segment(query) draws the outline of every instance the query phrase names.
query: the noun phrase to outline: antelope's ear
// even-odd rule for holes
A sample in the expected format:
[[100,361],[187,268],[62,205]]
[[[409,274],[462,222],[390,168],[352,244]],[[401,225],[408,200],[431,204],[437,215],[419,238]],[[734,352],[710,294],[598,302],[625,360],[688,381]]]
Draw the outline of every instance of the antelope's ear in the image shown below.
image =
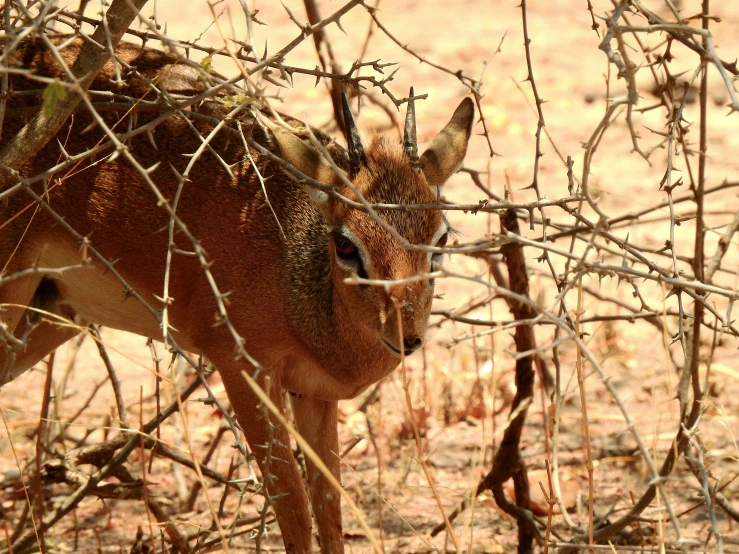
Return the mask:
[[460,104],[455,111],[450,121],[434,139],[428,148],[422,155],[420,159],[420,166],[430,186],[441,188],[446,181],[461,165],[465,156],[474,121],[475,112],[473,100],[466,98]]
[[[274,137],[280,149],[281,157],[307,176],[324,184],[329,185],[335,181],[336,176],[331,166],[318,151],[295,135],[279,127],[272,127]],[[311,199],[323,209],[329,200],[327,194],[307,184],[304,188]]]

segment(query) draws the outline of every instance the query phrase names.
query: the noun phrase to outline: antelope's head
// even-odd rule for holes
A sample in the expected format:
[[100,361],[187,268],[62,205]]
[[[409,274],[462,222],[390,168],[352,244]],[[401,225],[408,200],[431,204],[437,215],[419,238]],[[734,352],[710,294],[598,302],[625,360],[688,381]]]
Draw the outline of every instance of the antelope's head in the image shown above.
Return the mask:
[[[395,364],[401,353],[410,354],[422,346],[433,297],[434,281],[427,275],[441,266],[443,254],[427,247],[445,247],[449,234],[449,224],[440,209],[375,209],[375,214],[349,205],[340,198],[311,189],[307,191],[319,208],[332,232],[328,242],[331,278],[334,286],[334,315],[342,324],[338,331],[362,335],[355,338],[365,341],[371,337],[373,346],[381,350],[383,359],[393,358]],[[468,98],[462,101],[447,124],[422,155],[418,155],[413,89],[411,89],[402,144],[377,136],[367,149],[363,148],[356,126],[344,96],[344,115],[349,161],[345,177],[339,177],[328,161],[295,135],[280,132],[277,137],[284,158],[307,175],[333,187],[345,199],[359,203],[405,205],[438,203],[441,189],[445,182],[460,166],[466,153],[474,118],[474,103]]]

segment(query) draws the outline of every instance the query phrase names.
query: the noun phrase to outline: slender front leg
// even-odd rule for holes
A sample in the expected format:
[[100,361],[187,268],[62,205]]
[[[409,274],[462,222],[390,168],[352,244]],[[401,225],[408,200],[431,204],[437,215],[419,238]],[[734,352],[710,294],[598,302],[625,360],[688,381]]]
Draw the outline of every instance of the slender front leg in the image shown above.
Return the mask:
[[[295,396],[291,398],[294,414],[299,432],[315,451],[337,480],[340,481],[340,461],[338,455],[337,402],[328,402]],[[341,495],[315,466],[307,455],[306,459],[310,497],[318,530],[322,554],[344,554],[341,516]]]
[[[269,426],[272,425],[261,407],[260,402],[242,376],[238,367],[231,362],[228,366],[216,362],[227,393],[244,432],[248,443],[257,460],[270,496],[287,494],[276,499],[273,506],[281,530],[287,554],[310,554],[312,550],[312,540],[311,523],[307,496],[304,484],[290,446],[290,438],[285,428],[279,425],[273,429],[271,459],[266,461],[270,436]],[[279,410],[283,410],[282,393],[279,379],[272,379],[270,385],[270,398]],[[264,388],[265,380],[260,380],[260,385]]]

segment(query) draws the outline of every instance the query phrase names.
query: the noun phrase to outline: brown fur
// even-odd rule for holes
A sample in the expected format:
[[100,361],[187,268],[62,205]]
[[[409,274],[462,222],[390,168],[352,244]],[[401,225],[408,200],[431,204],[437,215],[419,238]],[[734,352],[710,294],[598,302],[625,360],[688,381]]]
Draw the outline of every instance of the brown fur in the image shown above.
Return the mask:
[[[233,180],[213,155],[207,152],[194,164],[176,212],[205,250],[220,291],[229,291],[229,317],[244,340],[245,350],[269,371],[273,401],[281,408],[283,388],[297,394],[292,404],[299,430],[338,478],[336,400],[354,396],[395,368],[399,359],[382,341],[402,349],[395,306],[400,306],[405,338],[411,342],[423,340],[434,288],[426,279],[387,288],[344,284],[349,274],[337,260],[332,232],[345,227],[363,244],[370,261],[366,274],[373,279],[400,279],[430,271],[429,254],[402,248],[373,218],[332,198],[318,206],[305,191],[258,152],[250,152],[265,179],[268,200],[279,220],[283,237],[240,139],[225,129],[210,144],[232,166]],[[115,270],[153,307],[160,311],[167,242],[167,216],[140,175],[124,159],[102,160],[107,153],[56,176],[49,183],[49,205],[109,260],[115,260]],[[170,283],[170,316],[174,337],[184,349],[205,354],[219,369],[227,392],[252,448],[267,441],[267,427],[257,401],[240,374],[246,363],[235,358],[233,340],[224,326],[215,326],[216,303],[199,263],[194,257],[174,255]],[[123,296],[123,286],[97,261],[92,267],[49,276],[35,275],[9,282],[0,289],[0,304],[34,305],[83,323],[93,322],[156,338],[162,336],[156,320],[134,299]],[[463,160],[475,110],[466,99],[445,131],[453,138],[430,149],[428,174],[410,167],[400,144],[379,138],[366,150],[366,163],[352,181],[368,201],[388,203],[434,203],[438,187]],[[16,192],[0,210],[0,265],[9,274],[34,266],[59,267],[80,262],[80,245],[44,211],[36,209],[27,195]],[[131,139],[127,146],[144,168],[162,162],[150,175],[166,198],[173,199],[179,181],[169,164],[181,174],[201,142],[181,117],[173,116],[154,129],[155,150],[144,134]],[[288,552],[308,553],[311,549],[310,519],[306,496],[295,464],[272,464],[271,494],[290,493],[290,499],[277,501],[275,508]],[[157,51],[122,43],[117,54],[149,79],[158,78],[172,93],[196,93],[205,89],[195,69]],[[26,351],[0,351],[0,384],[14,378],[76,333],[45,320],[29,334]],[[323,553],[343,552],[339,496],[309,462],[309,485]],[[244,120],[243,126],[257,140],[310,175],[335,185],[340,182],[321,157],[308,162],[304,144]],[[443,222],[440,211],[383,211],[380,215],[412,244],[430,244]],[[104,137],[99,128],[89,129],[91,117],[81,108],[57,137],[70,155],[86,151]],[[19,63],[43,75],[62,77],[61,69],[40,44],[27,43],[18,54]],[[113,88],[110,62],[92,85],[90,90],[109,90],[134,98],[157,99],[143,80],[129,75],[125,87]],[[3,139],[14,135],[38,104],[38,95],[15,96],[8,104]],[[121,120],[123,110],[99,109],[107,124],[122,132],[157,117],[162,111],[139,111]],[[33,176],[55,165],[62,158],[55,140],[19,169],[23,176]],[[33,323],[21,307],[7,307],[0,317],[10,333],[20,336]],[[346,151],[319,133],[336,163],[345,170],[349,163]],[[192,111],[221,118],[226,108],[209,99]],[[13,92],[42,88],[38,83],[14,75],[10,81]],[[79,50],[79,41],[62,52],[69,64]],[[213,128],[208,122],[193,121],[203,137]],[[189,240],[177,233],[175,246],[189,251]],[[282,427],[275,437],[285,445],[290,441]],[[277,451],[275,456],[289,460],[292,453]],[[37,292],[54,292],[52,303]]]

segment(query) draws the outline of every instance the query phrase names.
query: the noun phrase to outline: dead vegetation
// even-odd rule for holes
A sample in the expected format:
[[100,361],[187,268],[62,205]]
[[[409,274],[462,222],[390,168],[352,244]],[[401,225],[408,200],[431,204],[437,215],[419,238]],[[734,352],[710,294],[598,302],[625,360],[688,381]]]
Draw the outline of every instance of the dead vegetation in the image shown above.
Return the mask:
[[[165,21],[125,12],[137,4],[116,0],[106,9],[123,14],[103,27],[89,6],[84,15],[44,2],[7,2],[4,9],[0,119],[14,105],[7,75],[27,71],[13,54],[22,39],[61,31],[92,35],[115,44],[130,25],[126,40],[139,41],[197,61],[209,86],[196,99],[215,98],[236,112],[253,101],[276,107],[278,90],[306,77],[320,83],[338,115],[341,91],[365,110],[376,110],[377,127],[396,127],[395,111],[407,101],[397,84],[404,70],[373,54],[383,41],[447,84],[474,98],[479,114],[477,151],[445,193],[449,218],[465,233],[447,246],[453,261],[440,270],[431,342],[390,379],[342,406],[342,483],[363,514],[344,513],[347,550],[354,552],[517,551],[720,552],[739,552],[739,486],[737,332],[733,308],[737,293],[738,169],[732,156],[737,116],[735,41],[720,42],[723,25],[736,30],[737,8],[700,2],[584,2],[602,57],[603,88],[582,93],[591,108],[570,106],[568,116],[583,146],[575,152],[559,142],[548,115],[563,112],[541,93],[552,78],[536,52],[570,6],[541,13],[523,1],[516,17],[524,44],[513,44],[502,35],[482,37],[492,54],[481,77],[418,50],[391,24],[396,6],[353,0],[340,6],[304,1],[308,16],[287,5],[293,38],[264,50],[258,39],[264,16],[243,2],[226,13],[221,3],[207,4],[223,42],[211,47],[165,35]],[[2,485],[2,551],[145,551],[280,550],[272,513],[213,369],[195,353],[165,351],[159,343],[124,339],[112,331],[88,328],[43,367],[4,386],[0,393]],[[38,81],[39,117],[27,134],[2,138],[0,199],[27,194],[30,208],[54,212],[45,195],[70,168],[112,155],[119,139],[147,129],[128,128],[90,152],[69,157],[61,147],[58,165],[42,175],[18,175],[18,163],[56,135],[74,109],[99,110],[106,101],[130,107],[149,98],[107,98],[89,89],[86,75],[104,62],[109,50],[81,62],[67,83]],[[531,140],[517,170],[501,175],[497,153],[509,154],[489,95],[499,49],[522,49],[517,84],[535,116]],[[355,59],[340,55],[330,40],[340,24],[361,54]],[[305,42],[318,52],[320,65],[291,64],[290,54]],[[0,328],[0,339],[7,350],[22,350],[24,337],[11,337]],[[230,37],[227,23],[239,13],[246,33]],[[165,114],[179,109],[166,101],[148,108]],[[75,237],[95,256],[95,237]],[[230,325],[227,302],[221,302],[220,323]],[[425,209],[429,207],[380,206],[375,209]],[[18,275],[0,273],[0,287]],[[341,119],[326,125],[330,132],[341,128]],[[428,93],[416,83],[417,98]]]

